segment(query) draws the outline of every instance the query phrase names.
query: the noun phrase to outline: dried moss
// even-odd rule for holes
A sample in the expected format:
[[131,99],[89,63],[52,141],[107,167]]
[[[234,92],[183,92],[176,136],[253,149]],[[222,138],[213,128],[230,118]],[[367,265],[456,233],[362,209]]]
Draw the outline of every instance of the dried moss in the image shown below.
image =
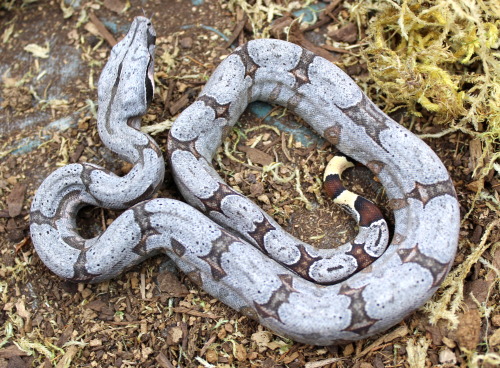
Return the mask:
[[368,29],[370,46],[363,51],[371,76],[380,90],[385,94],[386,111],[393,111],[402,107],[415,116],[422,116],[428,111],[433,113],[434,123],[445,124],[451,127],[447,132],[459,130],[480,139],[483,144],[484,166],[475,168],[479,177],[484,177],[493,167],[494,162],[500,157],[497,151],[500,140],[500,57],[499,49],[500,3],[495,1],[447,0],[433,0],[424,2],[417,0],[407,0],[399,2],[361,2],[352,8],[352,18],[365,22],[374,9],[378,12]]
[[[359,22],[368,21],[376,10],[368,29],[369,45],[363,52],[377,93],[382,92],[387,112],[403,108],[409,113],[418,117],[432,117],[432,123],[448,126],[442,133],[424,135],[428,138],[442,136],[458,130],[470,136],[465,142],[479,141],[479,152],[472,175],[476,196],[469,202],[470,208],[463,221],[472,213],[477,203],[481,202],[496,214],[500,216],[500,202],[494,189],[484,186],[492,175],[500,173],[499,159],[500,129],[500,1],[446,0],[405,0],[380,2],[360,2],[352,6],[351,17]],[[450,328],[458,325],[458,316],[464,297],[464,282],[472,267],[487,249],[499,246],[493,235],[498,229],[498,219],[489,223],[479,245],[475,247],[468,239],[461,239],[461,246],[471,248],[471,253],[461,265],[451,272],[441,288],[442,292],[439,298],[428,303],[425,308],[429,312],[432,323],[442,319],[449,321]]]
[[371,73],[376,82],[390,98],[388,102],[391,107],[404,106],[413,114],[421,116],[421,108],[439,114],[438,122],[447,123],[452,121],[465,119],[477,128],[477,123],[490,119],[497,122],[500,110],[500,98],[499,91],[500,63],[498,59],[500,12],[488,7],[482,2],[443,0],[436,0],[423,3],[417,0],[409,0],[401,3],[389,2],[378,5],[380,12],[367,29],[371,39],[370,45],[364,52]]

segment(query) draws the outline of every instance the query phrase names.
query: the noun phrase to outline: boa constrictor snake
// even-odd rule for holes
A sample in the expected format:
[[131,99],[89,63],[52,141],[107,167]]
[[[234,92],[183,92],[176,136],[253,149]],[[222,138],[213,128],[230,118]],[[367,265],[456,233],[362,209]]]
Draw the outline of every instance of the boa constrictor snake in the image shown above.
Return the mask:
[[[188,204],[170,199],[145,200],[154,193],[163,180],[164,166],[161,152],[153,139],[139,131],[140,117],[145,113],[154,91],[153,68],[156,35],[149,19],[137,16],[125,38],[115,46],[99,80],[98,131],[106,146],[134,165],[132,170],[122,178],[94,164],[78,163],[59,168],[43,181],[34,198],[31,210],[31,237],[41,260],[55,273],[69,280],[95,282],[111,278],[154,254],[164,253],[174,260],[180,269],[210,294],[237,310],[256,319],[269,328],[300,342],[323,345],[364,338],[389,328],[420,306],[434,293],[448,272],[456,251],[459,226],[459,209],[453,185],[443,164],[426,144],[381,112],[341,70],[326,60],[296,45],[278,40],[256,40],[239,47],[220,64],[195,102],[178,117],[171,130],[168,142],[168,156],[175,180]],[[379,255],[372,254],[369,243],[376,247],[381,238],[389,238],[387,231],[380,226],[360,232],[352,242],[345,244],[333,253],[316,249],[290,236],[251,201],[228,186],[212,167],[211,160],[224,135],[234,124],[250,101],[261,100],[285,106],[303,119],[341,151],[372,170],[385,188],[394,212],[395,224],[391,242],[382,255],[362,271],[357,272],[359,263],[368,264]],[[77,232],[76,213],[87,205],[126,210],[99,236],[86,240]],[[339,188],[334,184],[326,185],[332,195]],[[369,223],[379,223],[373,215]]]

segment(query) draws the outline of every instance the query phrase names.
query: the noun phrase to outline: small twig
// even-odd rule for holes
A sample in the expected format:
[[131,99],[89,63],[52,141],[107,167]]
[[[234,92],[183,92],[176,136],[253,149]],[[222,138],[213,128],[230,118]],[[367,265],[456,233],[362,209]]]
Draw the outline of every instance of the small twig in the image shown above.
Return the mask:
[[206,66],[205,64],[192,57],[188,55],[185,56],[185,57],[192,61],[200,66],[205,68]]
[[164,116],[171,103],[172,99],[173,92],[174,86],[174,80],[172,79],[171,78],[168,82],[167,89],[167,93],[164,100],[163,116]]
[[247,17],[245,13],[242,20],[236,24],[235,29],[234,27],[233,33],[227,42],[225,43],[224,48],[229,48],[233,43],[239,36],[243,30],[247,22]]
[[204,356],[206,352],[212,343],[216,340],[217,336],[215,333],[213,334],[212,334],[210,338],[206,342],[200,351],[199,356]]
[[286,142],[286,137],[284,133],[282,133],[281,138],[282,147],[282,151],[285,155],[287,159],[291,162],[293,162],[293,160],[287,147]]
[[169,107],[169,111],[171,115],[175,115],[188,104],[189,104],[189,94],[187,93],[185,93]]
[[344,48],[340,48],[332,46],[326,44],[322,44],[324,45],[320,46],[327,50],[333,52],[346,54],[355,55],[355,54],[348,50]]
[[175,368],[173,364],[170,361],[165,355],[164,353],[160,351],[160,352],[156,358],[157,362],[163,367],[166,368]]
[[108,43],[111,47],[115,46],[117,42],[113,35],[109,32],[103,23],[96,17],[94,13],[91,13],[89,17],[91,22],[94,24],[97,29],[99,33]]

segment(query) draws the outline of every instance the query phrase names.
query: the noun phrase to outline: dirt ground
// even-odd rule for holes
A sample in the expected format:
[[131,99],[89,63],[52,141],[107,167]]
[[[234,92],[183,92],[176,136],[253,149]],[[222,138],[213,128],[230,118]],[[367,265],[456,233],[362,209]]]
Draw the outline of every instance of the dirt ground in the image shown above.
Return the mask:
[[[0,368],[7,367],[310,367],[369,367],[494,366],[500,363],[499,271],[500,265],[498,203],[500,182],[493,168],[484,185],[490,197],[477,198],[473,171],[482,145],[459,131],[427,140],[449,170],[456,187],[463,217],[460,244],[452,272],[431,302],[382,335],[340,346],[320,347],[300,344],[275,334],[217,301],[179,274],[165,258],[156,256],[110,282],[92,285],[68,283],[51,273],[37,257],[29,236],[29,207],[36,189],[49,173],[70,162],[93,162],[122,175],[131,168],[101,144],[95,125],[97,78],[108,57],[111,44],[124,35],[135,15],[152,15],[157,35],[155,100],[143,120],[161,147],[165,147],[170,123],[195,98],[217,64],[235,47],[253,38],[249,18],[238,1],[195,0],[143,1],[3,1],[0,5],[0,74],[3,80],[0,101]],[[325,198],[318,180],[335,149],[304,126],[302,122],[279,107],[256,103],[248,109],[214,160],[217,169],[231,185],[253,199],[294,235],[319,247],[335,246],[355,236],[355,221]],[[293,41],[329,57],[358,81],[370,83],[370,75],[357,47],[339,48],[338,44],[362,46],[366,30],[353,27],[342,1],[318,1],[303,9],[304,17],[313,16],[312,22],[292,31]],[[366,167],[357,167],[345,174],[349,187],[379,204],[387,218],[392,222],[382,187]],[[266,21],[272,37],[283,37],[283,32],[301,12],[272,12],[272,4],[286,6],[286,1],[257,1],[271,14]],[[98,234],[119,214],[94,208],[83,211],[79,220],[86,236]],[[432,113],[411,120],[402,109],[390,115],[417,134],[435,134],[445,129],[432,123]],[[168,172],[159,196],[181,199]],[[383,99],[371,88],[367,91],[383,109]],[[447,317],[432,321],[438,310]],[[272,161],[282,164],[270,168]]]

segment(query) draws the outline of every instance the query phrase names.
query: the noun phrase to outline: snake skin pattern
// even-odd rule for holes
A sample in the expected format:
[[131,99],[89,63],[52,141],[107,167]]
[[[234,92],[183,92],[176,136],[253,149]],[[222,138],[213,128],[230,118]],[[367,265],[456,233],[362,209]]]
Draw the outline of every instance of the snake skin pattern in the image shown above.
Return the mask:
[[[458,239],[459,213],[454,187],[444,166],[429,147],[378,109],[346,74],[326,60],[294,44],[277,40],[254,40],[238,48],[219,65],[196,101],[179,116],[171,130],[168,143],[168,155],[176,183],[189,204],[169,199],[143,200],[152,195],[164,178],[164,163],[160,150],[152,139],[138,130],[153,93],[153,72],[155,32],[149,19],[137,16],[125,38],[114,47],[99,81],[98,130],[105,145],[133,164],[133,169],[122,178],[95,165],[78,163],[59,168],[43,181],[34,198],[31,211],[31,236],[39,257],[53,272],[69,280],[95,282],[111,278],[152,255],[162,253],[173,259],[181,270],[206,291],[226,304],[277,332],[300,342],[323,345],[365,338],[389,328],[420,306],[433,294],[445,277],[453,261]],[[228,186],[212,168],[212,158],[226,131],[230,130],[249,102],[261,100],[286,106],[347,155],[370,168],[384,185],[394,213],[395,228],[391,236],[375,217],[366,221],[369,229],[361,230],[354,240],[333,251],[315,249],[290,236],[252,202]],[[76,223],[77,212],[86,205],[126,210],[99,236],[87,240],[78,234]],[[382,239],[392,240],[385,251]],[[359,273],[359,264],[369,265]]]

